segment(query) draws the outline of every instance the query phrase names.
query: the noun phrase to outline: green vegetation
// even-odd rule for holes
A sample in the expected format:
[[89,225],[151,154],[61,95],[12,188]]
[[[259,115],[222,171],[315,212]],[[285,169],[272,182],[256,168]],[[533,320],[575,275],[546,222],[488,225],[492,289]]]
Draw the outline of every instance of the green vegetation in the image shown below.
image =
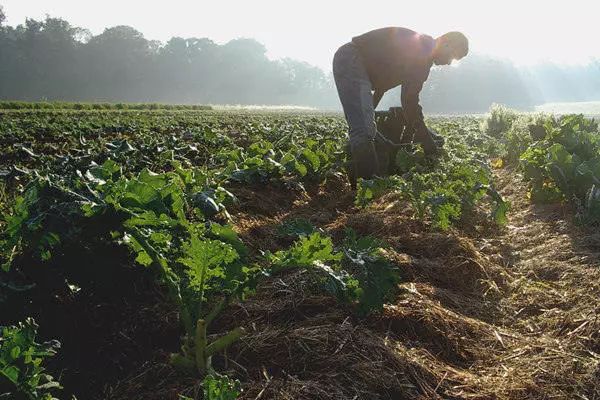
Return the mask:
[[[243,113],[160,109],[156,111],[5,112],[0,120],[0,141],[6,145],[1,155],[0,218],[0,302],[11,312],[2,315],[1,375],[28,399],[50,399],[58,384],[43,370],[44,358],[54,355],[56,345],[35,343],[37,326],[29,319],[51,299],[69,299],[75,304],[88,295],[91,303],[125,296],[143,280],[154,302],[170,306],[180,328],[170,344],[168,361],[181,375],[203,381],[204,399],[235,399],[242,392],[241,376],[226,376],[225,354],[239,349],[256,328],[231,317],[231,308],[249,301],[265,282],[282,282],[287,275],[299,273],[310,277],[311,290],[333,299],[359,321],[380,313],[397,295],[404,273],[382,239],[343,226],[334,228],[316,223],[302,214],[283,219],[281,211],[272,211],[278,225],[266,234],[272,239],[265,248],[239,220],[254,221],[263,218],[249,199],[270,190],[301,202],[334,184],[340,200],[348,190],[345,184],[345,123],[339,115]],[[505,226],[510,205],[495,189],[493,168],[509,166],[521,169],[530,185],[532,201],[572,201],[584,221],[595,224],[600,217],[600,146],[597,124],[580,116],[561,117],[519,115],[505,108],[495,108],[485,122],[472,118],[438,118],[429,122],[445,139],[445,149],[438,158],[427,158],[418,144],[398,151],[394,176],[360,181],[357,191],[347,203],[348,214],[376,212],[389,195],[423,231],[444,234],[475,223]]]
[[10,101],[0,101],[0,110],[114,110],[203,110],[210,110],[213,108],[208,105],[175,105],[152,103],[82,103],[60,102],[32,102]]
[[204,400],[236,400],[241,392],[241,389],[239,381],[235,381],[225,376],[208,375],[203,381],[204,395]]
[[442,120],[435,126],[446,139],[445,151],[439,158],[427,159],[419,147],[400,150],[396,158],[397,175],[390,177],[360,183],[356,200],[357,205],[363,206],[386,193],[397,193],[403,198],[409,201],[415,214],[418,219],[429,219],[436,228],[448,229],[451,225],[472,212],[474,208],[486,203],[490,205],[490,217],[499,225],[505,224],[509,205],[501,197],[494,188],[491,169],[488,162],[490,143],[497,143],[493,138],[483,142],[475,121],[466,119],[460,123]]
[[[243,331],[238,329],[211,343],[207,343],[206,330],[223,306],[220,302],[208,313],[203,306],[207,300],[225,296],[223,302],[230,302],[230,296],[242,294],[252,271],[243,258],[245,248],[231,228],[214,223],[209,224],[201,208],[194,208],[188,203],[191,198],[186,192],[205,193],[210,179],[199,170],[184,170],[176,165],[175,171],[156,174],[146,170],[131,178],[122,176],[118,165],[109,159],[100,167],[95,167],[87,171],[84,177],[76,179],[72,186],[86,189],[85,194],[74,192],[58,177],[43,177],[30,182],[22,198],[18,197],[12,216],[8,218],[2,246],[3,254],[9,256],[3,267],[8,272],[15,258],[21,254],[30,254],[42,261],[48,261],[60,246],[69,246],[74,241],[83,241],[91,246],[100,241],[112,240],[116,245],[124,244],[133,252],[137,263],[152,269],[161,283],[165,285],[173,302],[179,306],[182,323],[186,333],[181,355],[173,357],[178,366],[192,366],[204,375],[210,368],[210,357],[241,336]],[[220,198],[204,196],[219,210]]]
[[489,115],[484,121],[482,125],[482,128],[485,133],[494,137],[498,137],[509,130],[513,123],[518,117],[518,113],[502,105],[495,104],[491,107]]
[[508,165],[518,166],[525,178],[530,184],[529,198],[536,203],[567,201],[576,209],[578,218],[582,223],[593,224],[600,222],[600,204],[598,199],[600,179],[600,134],[597,122],[582,115],[571,115],[556,117],[541,114],[535,115],[518,115],[513,111],[500,108],[492,110],[491,116],[486,122],[486,126],[498,126],[497,134],[502,144],[500,153]]
[[331,239],[316,232],[309,235],[301,235],[299,240],[290,248],[266,255],[270,264],[269,272],[274,273],[294,268],[304,268],[315,274],[315,285],[330,293],[342,301],[354,305],[360,315],[366,315],[376,310],[381,310],[386,300],[392,296],[395,288],[400,281],[397,268],[382,257],[380,252],[383,245],[376,239],[369,237],[358,238],[354,232],[349,230],[346,239],[337,253]]
[[2,390],[2,397],[7,396],[14,399],[41,400],[54,400],[53,394],[61,388],[51,375],[45,373],[45,359],[54,356],[61,344],[55,341],[37,344],[36,339],[38,326],[31,317],[15,326],[8,326],[0,327],[1,334],[0,341],[0,390]]

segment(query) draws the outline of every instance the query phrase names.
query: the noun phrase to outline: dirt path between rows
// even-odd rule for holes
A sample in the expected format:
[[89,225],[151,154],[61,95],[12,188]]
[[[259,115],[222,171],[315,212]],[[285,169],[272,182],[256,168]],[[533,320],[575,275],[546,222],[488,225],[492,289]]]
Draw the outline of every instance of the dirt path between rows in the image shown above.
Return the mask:
[[600,308],[600,233],[575,225],[572,211],[561,205],[532,205],[526,197],[527,186],[514,171],[502,170],[496,173],[496,181],[501,193],[513,205],[504,235],[481,241],[480,248],[491,259],[502,264],[507,275],[507,284],[499,304],[503,320],[495,323],[508,331],[504,334],[500,333],[498,338],[504,349],[481,374],[497,384],[496,394],[502,397],[518,399],[523,398],[600,399],[600,373],[599,366],[600,339],[598,315]]

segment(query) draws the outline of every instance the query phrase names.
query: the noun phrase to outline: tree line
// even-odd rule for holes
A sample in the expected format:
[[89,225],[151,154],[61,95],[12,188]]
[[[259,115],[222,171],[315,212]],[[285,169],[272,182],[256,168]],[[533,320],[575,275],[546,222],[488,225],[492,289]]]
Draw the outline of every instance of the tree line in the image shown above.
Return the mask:
[[236,39],[220,46],[208,38],[173,38],[164,44],[144,38],[143,34],[128,26],[111,27],[95,37],[87,31],[73,26],[63,19],[48,17],[42,21],[27,19],[24,24],[14,27],[0,25],[0,99],[33,101],[40,100],[136,102],[255,104],[305,104],[326,107],[324,100],[333,90],[331,79],[320,69],[303,62],[290,59],[273,61],[268,59],[265,46],[252,39]]
[[[235,39],[219,45],[208,38],[173,38],[165,43],[146,39],[142,33],[129,26],[112,27],[97,35],[72,25],[64,19],[48,17],[42,20],[27,19],[24,24],[13,27],[5,24],[5,17],[0,5],[0,100],[118,102],[188,104],[256,104],[309,106],[328,109],[339,109],[339,102],[331,74],[307,63],[291,59],[270,60],[264,45],[253,39]],[[433,69],[422,95],[422,102],[427,112],[474,112],[487,110],[491,103],[497,102],[524,109],[546,101],[600,100],[600,62],[567,70],[547,65],[539,70],[521,71],[509,62],[478,55],[470,55],[458,67]],[[400,94],[389,94],[384,100],[384,105],[398,103]]]

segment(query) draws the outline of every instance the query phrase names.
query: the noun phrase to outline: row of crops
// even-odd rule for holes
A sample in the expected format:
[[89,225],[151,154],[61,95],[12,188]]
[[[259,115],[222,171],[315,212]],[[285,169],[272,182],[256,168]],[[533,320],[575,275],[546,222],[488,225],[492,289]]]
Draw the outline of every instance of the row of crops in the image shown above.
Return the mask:
[[597,122],[582,115],[569,115],[561,117],[555,117],[544,115],[520,115],[513,111],[497,106],[483,127],[498,142],[497,156],[502,157],[503,162],[519,169],[530,186],[527,196],[533,203],[549,203],[566,202],[572,207],[580,223],[589,225],[600,223],[600,138]]
[[109,111],[122,110],[210,110],[213,108],[208,105],[177,105],[153,103],[95,103],[73,102],[34,102],[36,103],[17,101],[0,101],[0,110],[57,110],[61,111],[68,110],[105,110]]
[[[230,304],[251,297],[262,280],[299,268],[313,274],[315,290],[323,291],[349,307],[358,318],[374,313],[393,297],[400,277],[397,266],[384,256],[385,243],[347,231],[344,240],[336,240],[306,221],[291,221],[280,229],[293,243],[274,252],[246,245],[236,231],[234,210],[244,207],[234,193],[242,187],[258,192],[272,187],[292,195],[345,177],[345,123],[340,116],[330,115],[167,111],[118,113],[85,111],[76,112],[24,111],[0,114],[0,210],[4,216],[0,220],[0,295],[2,336],[0,340],[0,393],[23,399],[50,399],[73,390],[59,383],[51,360],[61,355],[58,343],[49,339],[61,339],[66,352],[67,339],[50,335],[58,331],[45,312],[48,303],[62,297],[81,304],[86,296],[109,298],[126,294],[131,288],[126,284],[148,279],[157,288],[158,296],[174,310],[180,326],[178,345],[169,360],[182,374],[203,380],[204,399],[235,399],[241,389],[239,381],[220,374],[218,356],[246,334],[244,325],[222,331],[215,323]],[[484,123],[474,118],[435,119],[430,122],[446,139],[445,152],[435,159],[427,158],[419,146],[401,150],[396,159],[396,175],[360,182],[355,195],[355,207],[363,208],[389,194],[403,200],[416,219],[431,229],[455,229],[484,220],[491,225],[504,226],[510,206],[494,188],[493,169],[507,166],[521,170],[531,185],[531,201],[566,201],[575,206],[582,221],[595,224],[600,213],[598,186],[600,159],[597,124],[580,117],[523,116],[498,107]]]

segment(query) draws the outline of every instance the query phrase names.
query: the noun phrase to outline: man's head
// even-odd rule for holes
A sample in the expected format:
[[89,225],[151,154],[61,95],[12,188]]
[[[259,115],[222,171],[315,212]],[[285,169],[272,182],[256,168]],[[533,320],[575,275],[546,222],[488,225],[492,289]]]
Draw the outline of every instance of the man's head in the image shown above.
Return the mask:
[[434,50],[433,51],[433,62],[437,65],[449,65],[454,60],[460,60],[468,54],[468,40],[465,35],[459,32],[449,32],[437,38]]

